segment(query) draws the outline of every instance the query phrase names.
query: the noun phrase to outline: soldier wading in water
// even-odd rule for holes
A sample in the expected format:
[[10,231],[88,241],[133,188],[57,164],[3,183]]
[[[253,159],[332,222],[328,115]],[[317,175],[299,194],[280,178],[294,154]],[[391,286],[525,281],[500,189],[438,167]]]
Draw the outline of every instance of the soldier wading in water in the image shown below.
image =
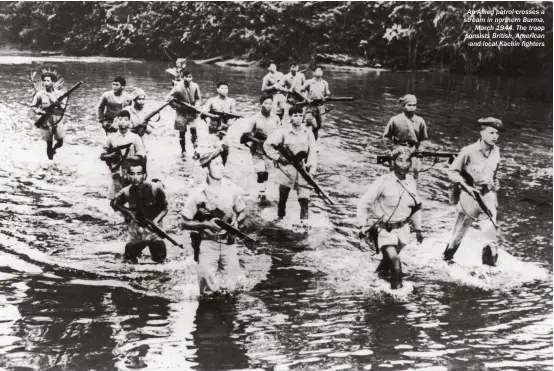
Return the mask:
[[474,221],[478,222],[487,241],[483,251],[482,258],[483,264],[495,266],[498,256],[496,243],[497,239],[496,225],[497,209],[497,192],[500,187],[498,179],[498,169],[500,161],[500,152],[496,144],[499,136],[498,131],[502,126],[502,122],[495,118],[490,117],[477,120],[481,125],[481,137],[477,142],[463,148],[450,167],[448,173],[450,180],[455,183],[455,193],[452,201],[458,204],[456,221],[452,231],[452,235],[444,254],[444,260],[451,262],[465,234]]
[[[421,229],[421,207],[416,188],[416,183],[412,176],[408,175],[411,165],[411,151],[406,147],[400,147],[391,152],[390,156],[393,163],[393,172],[381,176],[372,184],[367,192],[362,198],[358,206],[357,217],[360,228],[360,236],[367,235],[384,255],[377,269],[378,274],[387,274],[390,268],[391,278],[391,289],[402,288],[402,270],[399,252],[409,241],[410,228],[408,223],[411,218],[413,223],[418,243],[424,241]],[[373,209],[373,216],[378,219],[368,220],[369,209]],[[366,231],[367,225],[372,226]]]

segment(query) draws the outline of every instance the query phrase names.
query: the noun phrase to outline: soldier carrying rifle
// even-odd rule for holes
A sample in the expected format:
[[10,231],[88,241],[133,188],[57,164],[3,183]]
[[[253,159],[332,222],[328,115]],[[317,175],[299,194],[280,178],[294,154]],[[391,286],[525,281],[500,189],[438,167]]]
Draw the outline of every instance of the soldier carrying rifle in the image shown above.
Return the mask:
[[[408,94],[399,99],[404,112],[392,117],[386,125],[383,135],[383,138],[386,148],[391,151],[401,146],[409,148],[412,152],[423,149],[421,145],[423,141],[428,140],[427,129],[425,121],[419,116],[415,114],[417,106],[417,98],[413,94]],[[414,179],[417,179],[421,166],[420,158],[412,158],[412,170]]]
[[[148,229],[146,225],[146,219],[150,220],[158,226],[161,226],[163,218],[167,215],[168,210],[166,196],[162,184],[157,179],[151,182],[146,180],[146,166],[143,164],[129,166],[128,175],[131,184],[120,191],[111,202],[111,205],[114,209],[123,213],[127,222],[129,223],[128,234],[128,239],[125,249],[124,259],[132,263],[137,263],[141,253],[148,245],[152,260],[157,263],[163,263],[167,255],[165,242],[161,239],[159,235]],[[129,210],[123,207],[127,202],[129,205]]]
[[[408,244],[410,231],[409,222],[411,218],[414,226],[417,240],[420,244],[423,239],[421,228],[421,204],[417,193],[416,184],[412,176],[408,175],[412,158],[410,150],[404,146],[393,150],[390,156],[393,162],[393,172],[383,175],[374,182],[362,198],[358,206],[357,217],[360,230],[360,237],[369,239],[383,255],[382,261],[377,269],[377,273],[386,274],[390,271],[391,289],[402,288],[402,268],[399,254],[401,249]],[[372,209],[374,218],[369,218]]]
[[465,234],[475,220],[479,223],[487,242],[483,249],[482,258],[483,264],[494,266],[498,258],[496,242],[497,238],[496,226],[497,206],[497,192],[500,187],[498,179],[498,169],[500,161],[500,152],[496,144],[499,136],[498,132],[502,126],[502,122],[495,118],[490,117],[477,120],[481,125],[481,137],[477,142],[463,148],[450,167],[448,173],[450,180],[455,184],[454,195],[452,202],[458,204],[456,221],[452,231],[452,235],[443,257],[447,262],[452,260]]

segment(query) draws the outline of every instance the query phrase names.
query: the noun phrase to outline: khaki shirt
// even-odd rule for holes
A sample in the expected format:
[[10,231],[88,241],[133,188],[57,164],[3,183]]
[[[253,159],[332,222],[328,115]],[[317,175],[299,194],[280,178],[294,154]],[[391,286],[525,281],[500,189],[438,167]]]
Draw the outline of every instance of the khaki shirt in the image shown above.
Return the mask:
[[324,79],[317,80],[313,78],[307,81],[301,89],[301,91],[307,91],[308,93],[307,98],[311,100],[318,99],[323,99],[331,95],[327,81],[323,80]]
[[473,177],[475,186],[486,185],[491,186],[492,190],[496,191],[499,189],[498,182],[498,170],[500,162],[500,150],[495,144],[488,155],[485,153],[483,140],[480,140],[468,146],[464,147],[451,165],[448,170],[448,175],[452,182],[458,183],[464,180],[460,173],[463,170]]
[[[36,93],[31,103],[31,107],[39,108],[44,110],[57,101],[57,100],[63,93],[59,90],[54,89],[50,91],[41,90]],[[57,107],[53,109],[53,114],[48,116],[46,122],[49,124],[55,124],[59,120],[59,116],[63,113],[63,110]],[[63,103],[60,105],[63,107]]]
[[[257,133],[258,134],[263,134],[268,138],[273,132],[281,127],[281,123],[279,118],[276,114],[271,114],[266,117],[260,112],[252,116],[252,123],[250,127],[247,131],[251,132],[255,137]],[[263,149],[263,143],[252,143],[252,152],[262,153]]]
[[[193,220],[199,208],[204,208],[211,212],[218,207],[225,215],[224,221],[229,222],[235,218],[237,214],[243,211],[246,206],[242,196],[242,191],[240,187],[228,180],[223,178],[221,181],[220,187],[216,189],[205,182],[201,184],[191,191],[188,196],[181,214],[186,220]],[[213,234],[207,231],[202,231],[204,235],[209,236]],[[222,230],[221,235],[227,233]]]
[[284,76],[279,83],[279,86],[283,87],[287,89],[293,88],[293,91],[300,92],[300,89],[305,85],[306,81],[306,79],[303,73],[297,72],[295,76],[294,76],[289,72],[288,74],[284,75]]
[[[103,148],[103,154],[111,153],[113,149],[124,145],[131,144],[128,156],[139,156],[146,157],[146,154],[143,143],[141,139],[137,134],[127,131],[124,135],[119,132],[115,134],[108,137],[106,142]],[[128,167],[131,165],[124,161],[121,167]],[[121,149],[122,155],[127,151]]]
[[[368,226],[373,223],[368,221],[369,211],[373,209],[373,214],[377,219],[383,217],[382,221],[391,223],[403,221],[411,214],[413,206],[420,202],[416,187],[416,183],[412,176],[407,175],[405,180],[400,180],[393,171],[380,177],[371,185],[358,204],[357,215],[357,221],[360,226]],[[417,211],[412,217],[415,229],[420,231],[421,227],[421,211]]]
[[268,73],[268,74],[264,76],[262,83],[262,91],[265,92],[273,94],[278,93],[277,89],[271,88],[267,90],[266,89],[267,87],[276,85],[280,82],[283,77],[283,73],[276,71],[278,72],[272,73]]
[[[168,100],[175,98],[189,104],[195,106],[197,102],[201,100],[201,96],[199,86],[195,83],[191,81],[188,87],[184,85],[184,81],[179,81],[172,89],[165,98]],[[175,109],[178,116],[186,116],[197,113],[189,108],[184,107],[175,103],[172,103],[171,106]]]
[[391,150],[397,145],[407,145],[411,147],[415,146],[418,147],[421,142],[428,139],[427,129],[425,121],[419,116],[415,115],[410,119],[403,112],[391,118],[385,128],[383,135],[383,139],[387,148]]
[[[203,112],[217,111],[219,112],[232,113],[236,114],[236,104],[234,99],[227,97],[224,99],[222,99],[218,96],[208,99],[203,109]],[[218,119],[210,118],[210,122],[213,121],[226,123],[229,120],[222,119]]]
[[307,152],[307,158],[305,162],[306,166],[314,168],[317,164],[316,142],[312,130],[305,127],[302,127],[297,131],[292,127],[274,131],[268,138],[264,144],[263,147],[268,156],[274,160],[278,160],[280,156],[280,152],[274,148],[274,146],[283,145],[291,150],[294,155],[295,155],[302,151]]

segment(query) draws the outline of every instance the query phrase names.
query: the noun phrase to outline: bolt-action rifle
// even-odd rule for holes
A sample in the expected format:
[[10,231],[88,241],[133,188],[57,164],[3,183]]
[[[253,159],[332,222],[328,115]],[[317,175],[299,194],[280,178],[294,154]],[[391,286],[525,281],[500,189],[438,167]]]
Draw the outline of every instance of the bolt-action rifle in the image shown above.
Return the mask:
[[282,145],[278,145],[273,147],[291,164],[306,181],[326,203],[330,204],[334,204],[334,202],[327,194],[312,177],[306,169],[304,165],[303,161],[307,156],[306,152],[302,151],[294,155],[290,149]]
[[141,124],[138,125],[131,129],[131,131],[141,136],[143,136],[149,121],[164,108],[168,105],[175,101],[175,99],[171,99],[161,106],[146,116]]
[[67,91],[64,93],[59,97],[58,97],[56,101],[44,109],[45,113],[39,118],[35,121],[34,125],[37,127],[42,127],[46,119],[50,116],[51,116],[55,108],[61,108],[61,102],[68,97],[74,91],[81,85],[84,83],[80,81],[79,81],[72,87]]
[[147,229],[151,232],[157,235],[161,238],[166,239],[176,246],[182,249],[185,249],[185,247],[177,242],[157,225],[152,221],[141,215],[139,217],[135,217],[135,216],[131,210],[123,206],[116,204],[115,199],[111,201],[111,206],[116,210],[121,212],[142,227]]

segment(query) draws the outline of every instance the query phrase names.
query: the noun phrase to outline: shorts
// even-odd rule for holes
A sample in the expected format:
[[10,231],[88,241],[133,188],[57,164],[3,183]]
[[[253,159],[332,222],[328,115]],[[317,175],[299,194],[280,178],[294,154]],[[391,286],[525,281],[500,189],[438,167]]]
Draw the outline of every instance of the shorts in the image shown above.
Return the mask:
[[41,127],[41,135],[43,140],[48,141],[53,141],[53,139],[58,140],[63,140],[65,137],[65,126],[63,122],[63,121],[59,123],[54,127],[49,126],[51,125]]
[[262,153],[256,152],[252,154],[252,159],[254,167],[254,169],[256,173],[265,172],[270,172],[270,171],[273,167],[273,162],[264,155]]
[[388,245],[397,246],[401,249],[408,244],[410,235],[410,229],[409,224],[405,224],[402,228],[393,229],[389,232],[385,229],[379,229],[378,240],[378,246],[380,250],[383,247]]
[[177,113],[176,116],[174,125],[174,129],[182,132],[186,132],[187,131],[187,127],[195,128],[196,126],[197,114],[195,113],[189,113],[185,114],[181,113]]
[[304,179],[292,165],[278,165],[275,170],[278,184],[284,187],[290,188],[296,190],[298,194],[298,198],[310,198],[311,188]]

